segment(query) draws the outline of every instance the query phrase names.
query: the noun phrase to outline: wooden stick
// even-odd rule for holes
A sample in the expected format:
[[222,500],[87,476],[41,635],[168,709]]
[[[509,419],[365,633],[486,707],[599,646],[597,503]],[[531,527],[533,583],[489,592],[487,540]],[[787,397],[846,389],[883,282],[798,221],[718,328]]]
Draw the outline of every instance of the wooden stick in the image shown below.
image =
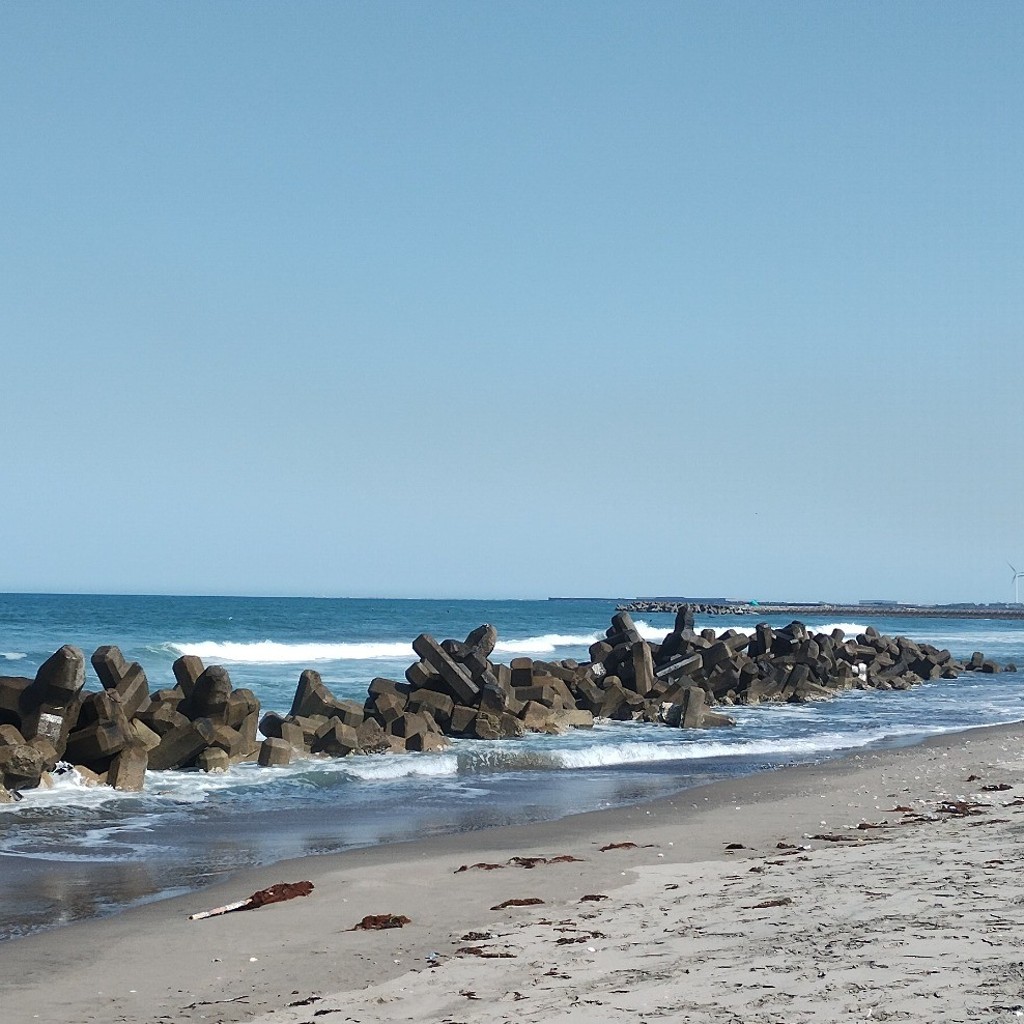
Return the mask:
[[314,886],[310,881],[302,881],[294,883],[279,883],[262,890],[258,890],[246,899],[206,911],[198,912],[189,916],[188,920],[199,920],[240,910],[255,909],[271,903],[280,902],[307,895],[313,890]]
[[246,899],[209,910],[198,912],[189,916],[188,920],[199,920],[228,913],[237,910],[241,910],[250,904],[251,899]]

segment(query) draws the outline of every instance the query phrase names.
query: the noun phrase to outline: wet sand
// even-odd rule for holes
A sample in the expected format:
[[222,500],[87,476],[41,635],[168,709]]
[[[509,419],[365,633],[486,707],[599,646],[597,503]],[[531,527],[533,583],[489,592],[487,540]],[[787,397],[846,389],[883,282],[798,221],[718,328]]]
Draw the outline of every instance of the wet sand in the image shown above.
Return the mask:
[[[796,767],[723,782],[634,807],[287,862],[239,874],[203,891],[2,944],[4,1024],[187,1021],[337,1022],[414,1021],[609,1021],[1014,1020],[1024,1011],[1024,803],[1024,726],[1011,725],[950,735],[900,750],[864,752],[820,765]],[[277,881],[313,880],[311,896],[260,909],[192,923],[187,914],[239,899]],[[381,931],[351,931],[365,915],[386,913],[410,917],[405,927]],[[492,910],[508,900],[541,900],[529,905]],[[547,859],[528,868],[512,857]]]

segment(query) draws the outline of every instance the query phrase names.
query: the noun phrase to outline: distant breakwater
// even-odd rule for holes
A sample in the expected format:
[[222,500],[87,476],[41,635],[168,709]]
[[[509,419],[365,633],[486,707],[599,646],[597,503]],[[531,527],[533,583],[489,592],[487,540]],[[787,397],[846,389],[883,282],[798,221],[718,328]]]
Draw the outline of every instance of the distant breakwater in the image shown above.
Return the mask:
[[645,599],[638,599],[618,604],[615,611],[637,614],[676,614],[686,605],[697,615],[735,615],[764,617],[771,615],[812,616],[850,616],[863,618],[890,617],[973,618],[988,618],[1010,620],[1024,620],[1024,606],[984,606],[884,605],[855,605],[824,603],[817,604],[751,603],[707,603]]

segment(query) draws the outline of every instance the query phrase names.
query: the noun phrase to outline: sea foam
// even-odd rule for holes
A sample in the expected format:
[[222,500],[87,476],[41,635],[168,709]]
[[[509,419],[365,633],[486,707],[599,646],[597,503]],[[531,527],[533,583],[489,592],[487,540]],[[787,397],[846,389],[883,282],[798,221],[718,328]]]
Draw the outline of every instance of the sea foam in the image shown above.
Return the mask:
[[828,634],[837,628],[843,630],[847,638],[850,638],[864,632],[868,626],[862,624],[847,622],[834,622],[818,625],[808,625],[809,632],[816,633]]
[[372,641],[341,643],[301,643],[291,644],[264,640],[251,642],[225,642],[207,641],[164,644],[164,648],[174,654],[197,656],[209,663],[226,662],[240,664],[300,664],[329,661],[396,659],[412,660],[416,657],[409,642]]
[[600,632],[596,632],[589,634],[571,635],[559,634],[548,634],[517,640],[499,640],[494,653],[515,655],[541,653],[554,653],[559,647],[588,647],[597,641],[603,638],[604,634]]
[[[267,639],[248,642],[224,641],[171,642],[161,645],[161,649],[175,655],[196,655],[208,663],[260,664],[305,664],[317,662],[390,659],[409,661],[417,659],[410,643],[406,641],[368,641],[325,643],[283,643]],[[555,654],[561,648],[586,648],[604,635],[599,632],[588,634],[545,634],[518,639],[499,640],[494,654],[506,656]]]

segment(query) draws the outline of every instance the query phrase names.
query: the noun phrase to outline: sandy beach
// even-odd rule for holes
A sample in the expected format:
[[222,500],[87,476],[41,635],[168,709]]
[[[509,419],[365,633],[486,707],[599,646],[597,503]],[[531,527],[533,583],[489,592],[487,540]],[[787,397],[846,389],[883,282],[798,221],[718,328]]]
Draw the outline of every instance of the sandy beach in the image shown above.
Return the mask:
[[[1024,728],[1014,725],[948,735],[914,747],[854,754],[841,761],[785,769],[687,791],[655,803],[528,826],[503,828],[278,864],[192,894],[2,945],[4,1024],[112,1022],[358,1022],[725,1021],[768,1022],[824,1020],[1010,1021],[1024,1016],[1024,846]],[[243,898],[272,883],[307,879],[316,886],[309,896],[257,910],[190,922],[188,914]],[[381,931],[352,930],[366,915],[405,915],[408,925]]]

